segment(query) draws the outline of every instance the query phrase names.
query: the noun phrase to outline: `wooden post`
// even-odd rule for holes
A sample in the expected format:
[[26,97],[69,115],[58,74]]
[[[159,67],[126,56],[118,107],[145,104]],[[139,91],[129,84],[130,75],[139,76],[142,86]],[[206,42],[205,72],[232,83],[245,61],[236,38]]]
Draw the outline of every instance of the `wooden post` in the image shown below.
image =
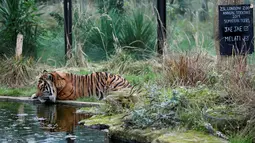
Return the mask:
[[66,58],[67,60],[71,58],[72,41],[72,0],[64,0],[64,23],[65,39],[65,50]]
[[220,71],[229,70],[233,69],[234,67],[238,66],[237,68],[240,70],[244,70],[239,72],[245,72],[247,64],[247,62],[246,55],[241,55],[225,56],[220,54],[220,45],[219,32],[220,34],[219,27],[219,14],[218,5],[233,5],[244,4],[244,0],[217,0],[217,2],[215,6],[214,28],[215,48],[217,55],[217,66]]
[[163,55],[163,49],[165,45],[166,39],[166,0],[157,0],[157,4],[158,18],[158,48],[157,50],[159,55]]
[[15,56],[17,60],[21,59],[22,54],[23,40],[23,35],[19,33],[17,36],[16,45]]

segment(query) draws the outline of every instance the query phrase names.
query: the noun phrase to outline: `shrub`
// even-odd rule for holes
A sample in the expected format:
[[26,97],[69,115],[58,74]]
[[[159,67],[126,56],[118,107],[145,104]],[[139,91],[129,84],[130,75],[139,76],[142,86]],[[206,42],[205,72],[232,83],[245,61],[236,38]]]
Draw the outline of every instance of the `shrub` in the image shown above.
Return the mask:
[[150,86],[147,88],[148,92],[149,93],[145,94],[144,104],[138,104],[130,114],[131,114],[129,119],[126,119],[126,125],[130,125],[134,128],[138,128],[155,127],[159,128],[166,127],[173,127],[179,124],[179,120],[176,111],[178,105],[181,104],[181,97],[180,97],[173,95],[171,99],[170,96],[166,94],[162,94],[157,86],[153,85],[155,86]]

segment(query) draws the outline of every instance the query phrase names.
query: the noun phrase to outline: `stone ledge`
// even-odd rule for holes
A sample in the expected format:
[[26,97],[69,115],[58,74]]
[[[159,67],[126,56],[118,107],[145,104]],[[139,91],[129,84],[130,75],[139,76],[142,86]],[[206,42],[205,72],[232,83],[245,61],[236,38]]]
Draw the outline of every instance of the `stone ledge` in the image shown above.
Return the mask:
[[[99,106],[103,104],[104,103],[88,102],[75,101],[71,100],[57,100],[56,103],[59,104],[63,104],[76,106],[83,107],[90,107]],[[25,102],[40,103],[38,100],[32,99],[29,97],[20,97],[4,96],[0,96],[0,101],[4,101],[9,102],[7,101],[14,102]]]
[[107,116],[105,115],[97,115],[93,116],[90,118],[80,121],[80,123],[85,125],[85,126],[89,127],[92,125],[100,124],[104,124],[109,126],[109,135],[110,137],[115,139],[115,138],[127,141],[142,143],[228,143],[228,141],[211,135],[206,133],[201,132],[192,130],[184,130],[186,129],[175,130],[171,128],[155,129],[152,128],[140,129],[124,128],[122,122],[123,124],[123,118],[124,114],[120,114],[118,115]]

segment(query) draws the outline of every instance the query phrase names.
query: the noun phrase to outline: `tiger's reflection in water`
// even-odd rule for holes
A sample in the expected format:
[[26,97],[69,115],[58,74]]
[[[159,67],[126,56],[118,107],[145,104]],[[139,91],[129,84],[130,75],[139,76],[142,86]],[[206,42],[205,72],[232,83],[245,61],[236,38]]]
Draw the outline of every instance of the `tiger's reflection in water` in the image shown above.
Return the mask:
[[49,104],[39,104],[37,107],[37,118],[40,122],[42,130],[43,129],[52,132],[66,132],[67,134],[71,134],[73,135],[75,127],[76,126],[77,126],[79,121],[83,119],[85,119],[91,117],[91,115],[81,114],[76,113],[77,108],[69,105]]

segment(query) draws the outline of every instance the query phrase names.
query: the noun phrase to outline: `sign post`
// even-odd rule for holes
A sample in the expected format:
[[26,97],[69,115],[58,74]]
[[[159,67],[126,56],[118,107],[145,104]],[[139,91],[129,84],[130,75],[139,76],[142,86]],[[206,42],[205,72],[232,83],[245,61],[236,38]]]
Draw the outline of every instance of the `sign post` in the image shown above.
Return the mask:
[[159,55],[163,55],[163,50],[166,38],[166,0],[157,0],[157,4],[158,18],[158,48],[157,50]]
[[247,4],[243,4],[245,5],[220,5],[218,6],[219,16],[219,29],[220,51],[220,55],[228,55],[226,56],[235,55],[243,55],[250,54],[254,52],[254,42],[253,36],[254,38],[253,23],[253,5]]
[[214,27],[215,47],[217,55],[217,64],[218,70],[222,71],[227,70],[236,70],[239,72],[246,72],[247,68],[247,54],[250,54],[254,52],[253,25],[253,4],[242,4],[245,2],[242,0],[217,0],[215,16],[214,23]]
[[64,29],[65,35],[64,33],[65,37],[65,49],[66,59],[70,59],[71,57],[72,40],[72,0],[64,0]]

